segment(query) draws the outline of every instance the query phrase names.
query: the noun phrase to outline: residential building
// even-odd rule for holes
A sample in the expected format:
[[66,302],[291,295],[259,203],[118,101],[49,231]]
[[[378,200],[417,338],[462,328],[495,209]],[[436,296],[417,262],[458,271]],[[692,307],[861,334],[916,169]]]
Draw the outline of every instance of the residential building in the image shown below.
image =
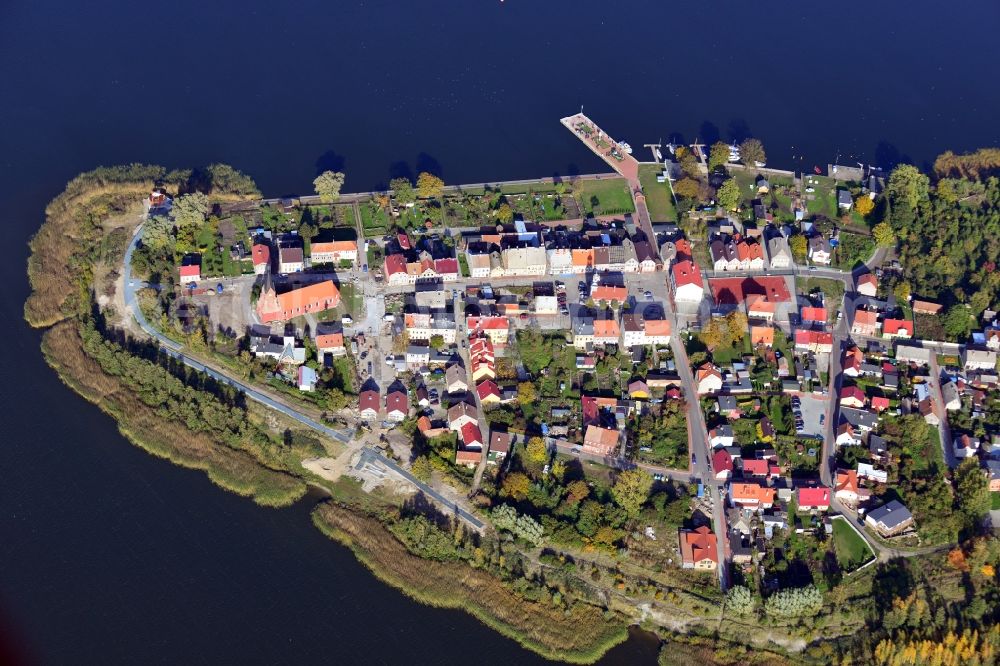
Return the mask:
[[700,303],[704,295],[704,287],[700,268],[692,260],[685,260],[676,262],[671,269],[671,275],[673,283],[675,300],[681,302]]
[[470,422],[463,425],[459,432],[460,438],[463,448],[467,450],[471,450],[482,451],[483,445],[483,441],[480,429],[477,423]]
[[374,420],[378,417],[381,406],[381,399],[378,390],[373,389],[362,390],[359,396],[359,414],[362,419],[370,421]]
[[962,405],[960,395],[956,383],[951,381],[941,385],[942,400],[946,410],[951,411],[956,411],[961,409]]
[[734,442],[734,433],[732,427],[728,425],[719,425],[709,431],[709,442],[712,447],[726,447],[733,446]]
[[613,319],[598,319],[593,321],[593,344],[601,346],[612,344],[618,344],[621,334],[620,327],[618,321]]
[[878,419],[877,415],[865,410],[844,407],[840,411],[842,422],[850,423],[856,432],[864,433],[872,431],[878,425]]
[[792,266],[793,262],[792,254],[787,241],[783,236],[776,234],[767,241],[768,252],[770,260],[770,266],[773,268],[788,268]]
[[912,321],[892,318],[887,318],[882,321],[883,334],[883,338],[912,338],[914,329]]
[[723,383],[721,373],[715,366],[710,363],[706,363],[698,368],[695,374],[695,380],[697,384],[697,390],[700,395],[708,394],[718,392],[722,387]]
[[490,434],[488,453],[488,463],[495,464],[500,462],[509,455],[516,442],[516,435],[510,432],[493,430]]
[[851,334],[856,336],[871,337],[877,337],[880,326],[876,312],[857,309],[855,312],[854,320],[852,324]]
[[748,318],[762,320],[770,322],[774,319],[776,308],[776,304],[768,300],[767,297],[759,294],[748,295],[746,299],[747,314]]
[[584,442],[582,448],[584,452],[592,455],[609,456],[613,455],[619,443],[619,431],[615,429],[605,428],[595,425],[588,425],[585,431]]
[[865,406],[867,401],[864,393],[858,386],[846,386],[841,389],[839,399],[840,405],[859,409]]
[[753,325],[750,329],[751,345],[755,347],[760,346],[768,348],[773,347],[774,339],[774,328],[771,326],[765,326]]
[[679,530],[679,537],[682,560],[682,568],[687,568],[714,571],[718,565],[718,549],[717,538],[713,531],[707,526],[701,526],[693,530]]
[[458,448],[456,451],[455,464],[459,466],[469,467],[472,468],[477,467],[482,457],[482,452],[481,450]]
[[485,406],[499,404],[502,400],[502,393],[497,384],[492,380],[487,379],[481,382],[476,385],[476,393],[481,403]]
[[251,331],[249,350],[256,358],[270,358],[275,360],[280,364],[298,365],[306,362],[306,352],[304,347],[299,344],[294,335],[275,336],[270,334],[270,330],[265,327],[260,332],[256,328]]
[[477,317],[473,316],[469,316],[466,320],[467,329],[469,335],[484,334],[489,337],[493,345],[502,346],[507,344],[509,333],[509,322],[506,317],[492,316]]
[[255,274],[262,275],[270,268],[270,247],[267,243],[253,243],[251,254]]
[[313,265],[325,264],[329,263],[334,264],[338,264],[343,261],[348,261],[355,263],[358,257],[358,243],[354,240],[344,240],[340,241],[320,242],[313,242],[310,247],[310,257]]
[[723,448],[718,448],[712,455],[712,469],[717,480],[728,480],[732,474],[734,468],[732,456]]
[[845,422],[838,427],[835,441],[837,446],[860,445],[862,442],[858,432],[851,423]]
[[279,273],[284,274],[300,272],[304,269],[304,257],[302,247],[289,245],[284,246],[279,246]]
[[927,314],[936,315],[942,313],[943,307],[940,303],[916,299],[912,303],[912,309],[915,314]]
[[386,418],[391,421],[399,422],[403,421],[407,417],[409,409],[407,392],[403,389],[390,387],[390,389],[386,396]]
[[800,318],[803,326],[811,327],[824,326],[827,322],[827,311],[825,307],[804,306],[801,310]]
[[[321,361],[325,354],[330,354],[334,356],[341,356],[346,354],[346,349],[344,343],[344,337],[342,331],[329,329],[318,328],[315,341],[317,350],[317,354]],[[324,332],[324,330],[329,330],[329,332]]]
[[310,392],[313,391],[317,382],[318,378],[316,371],[309,367],[304,365],[297,367],[297,386],[300,391]]
[[757,511],[771,508],[774,504],[776,489],[763,486],[758,483],[746,482],[732,482],[730,486],[730,499],[733,505]]
[[473,423],[478,424],[478,414],[475,406],[464,401],[453,404],[448,410],[448,420],[450,429],[457,432],[461,430],[464,425],[468,423]]
[[884,505],[869,511],[865,519],[865,523],[884,537],[894,536],[904,531],[912,525],[914,521],[913,516],[905,506],[896,499]]
[[808,245],[808,258],[813,262],[817,264],[829,265],[831,262],[831,248],[828,240],[820,235],[814,235],[809,238]]
[[468,391],[467,373],[465,368],[461,365],[456,363],[448,367],[445,374],[447,393],[454,394],[464,393]]
[[967,434],[960,434],[953,439],[953,451],[955,458],[960,460],[971,457],[976,456],[980,448],[980,443],[978,439]]
[[800,329],[795,331],[795,349],[798,351],[809,351],[815,353],[832,353],[833,341],[832,334],[824,331],[806,330]]
[[830,505],[830,489],[824,486],[819,487],[799,488],[796,494],[798,511],[819,512],[824,512],[828,510]]
[[977,370],[981,370],[992,371],[996,369],[998,352],[988,349],[978,349],[966,347],[962,352],[961,359],[964,369],[968,371]]
[[859,294],[873,298],[876,298],[878,294],[878,278],[872,273],[866,273],[857,277],[856,290]]
[[836,484],[834,494],[838,500],[853,506],[859,501],[861,490],[858,478],[858,473],[854,470],[837,470]]
[[201,256],[198,254],[189,254],[184,256],[178,269],[180,283],[185,286],[197,283],[201,278],[200,272],[201,262]]

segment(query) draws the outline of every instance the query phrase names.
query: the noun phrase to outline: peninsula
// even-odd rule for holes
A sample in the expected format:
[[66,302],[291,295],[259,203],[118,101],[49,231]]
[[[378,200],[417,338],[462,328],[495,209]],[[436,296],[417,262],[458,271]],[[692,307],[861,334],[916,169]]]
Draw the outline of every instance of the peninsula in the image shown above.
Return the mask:
[[1000,303],[1000,150],[941,155],[928,175],[915,168],[830,165],[803,174],[768,167],[761,141],[705,146],[646,144],[650,162],[581,113],[563,119],[569,150],[575,137],[608,164],[608,174],[449,186],[432,173],[392,181],[387,191],[344,194],[344,173],[320,173],[309,196],[265,199],[249,177],[225,165],[173,172],[149,164],[100,169],[78,176],[46,209],[46,221],[32,241],[25,318],[44,332],[42,352],[66,384],[116,419],[124,436],[153,454],[204,472],[218,485],[269,507],[302,501],[309,486],[324,494],[312,513],[316,527],[351,550],[379,578],[423,603],[462,610],[552,660],[591,664],[638,625],[664,640],[661,663],[994,663],[1000,642],[997,618],[999,549],[991,521],[1000,503],[1000,326],[995,309]]

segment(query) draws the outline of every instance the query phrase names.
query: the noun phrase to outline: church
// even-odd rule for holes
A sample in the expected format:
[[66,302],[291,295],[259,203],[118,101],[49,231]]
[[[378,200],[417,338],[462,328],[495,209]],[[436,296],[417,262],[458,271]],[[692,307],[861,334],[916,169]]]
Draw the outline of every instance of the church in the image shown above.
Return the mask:
[[332,280],[328,280],[279,294],[276,291],[268,273],[257,302],[256,311],[261,322],[266,323],[286,321],[295,317],[311,313],[316,313],[337,307],[341,301],[340,291]]

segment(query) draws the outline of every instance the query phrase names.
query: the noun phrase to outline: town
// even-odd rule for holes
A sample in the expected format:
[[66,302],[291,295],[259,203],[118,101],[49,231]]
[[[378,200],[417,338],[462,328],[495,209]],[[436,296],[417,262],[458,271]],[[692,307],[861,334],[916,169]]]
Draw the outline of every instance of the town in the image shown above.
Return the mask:
[[840,577],[890,557],[931,552],[954,544],[960,527],[939,502],[948,469],[988,486],[994,509],[1000,506],[1000,329],[996,312],[984,309],[961,342],[944,339],[939,328],[945,305],[910,292],[889,225],[868,223],[889,177],[876,167],[835,165],[801,174],[766,167],[762,145],[647,145],[652,161],[641,162],[582,113],[561,120],[568,131],[610,166],[615,173],[450,187],[431,174],[393,181],[390,191],[340,195],[343,174],[321,174],[316,195],[209,206],[194,194],[150,193],[147,219],[127,255],[125,298],[151,336],[169,340],[266,392],[304,421],[341,434],[344,451],[303,461],[305,468],[322,478],[355,477],[367,490],[396,483],[418,489],[477,530],[486,522],[533,546],[549,543],[617,552],[691,577],[712,573],[722,590],[747,585],[764,593],[803,588],[829,576],[823,553],[832,554]]

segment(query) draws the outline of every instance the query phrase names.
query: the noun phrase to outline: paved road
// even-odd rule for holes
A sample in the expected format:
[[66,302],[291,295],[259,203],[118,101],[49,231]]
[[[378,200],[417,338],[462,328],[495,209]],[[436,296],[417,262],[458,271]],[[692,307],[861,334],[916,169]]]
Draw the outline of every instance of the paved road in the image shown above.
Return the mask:
[[[353,439],[354,433],[350,431],[336,430],[320,423],[291,407],[278,402],[239,380],[208,367],[182,353],[182,346],[161,334],[147,322],[136,300],[136,289],[142,287],[143,283],[133,280],[131,273],[131,262],[132,254],[141,235],[140,225],[125,253],[123,270],[125,289],[125,303],[142,329],[160,344],[163,351],[189,366],[241,391],[248,397],[320,433],[345,443]],[[479,518],[419,480],[399,465],[376,450],[369,447],[363,447],[364,454],[393,470],[426,495],[450,510],[478,531],[483,529],[484,523]]]

